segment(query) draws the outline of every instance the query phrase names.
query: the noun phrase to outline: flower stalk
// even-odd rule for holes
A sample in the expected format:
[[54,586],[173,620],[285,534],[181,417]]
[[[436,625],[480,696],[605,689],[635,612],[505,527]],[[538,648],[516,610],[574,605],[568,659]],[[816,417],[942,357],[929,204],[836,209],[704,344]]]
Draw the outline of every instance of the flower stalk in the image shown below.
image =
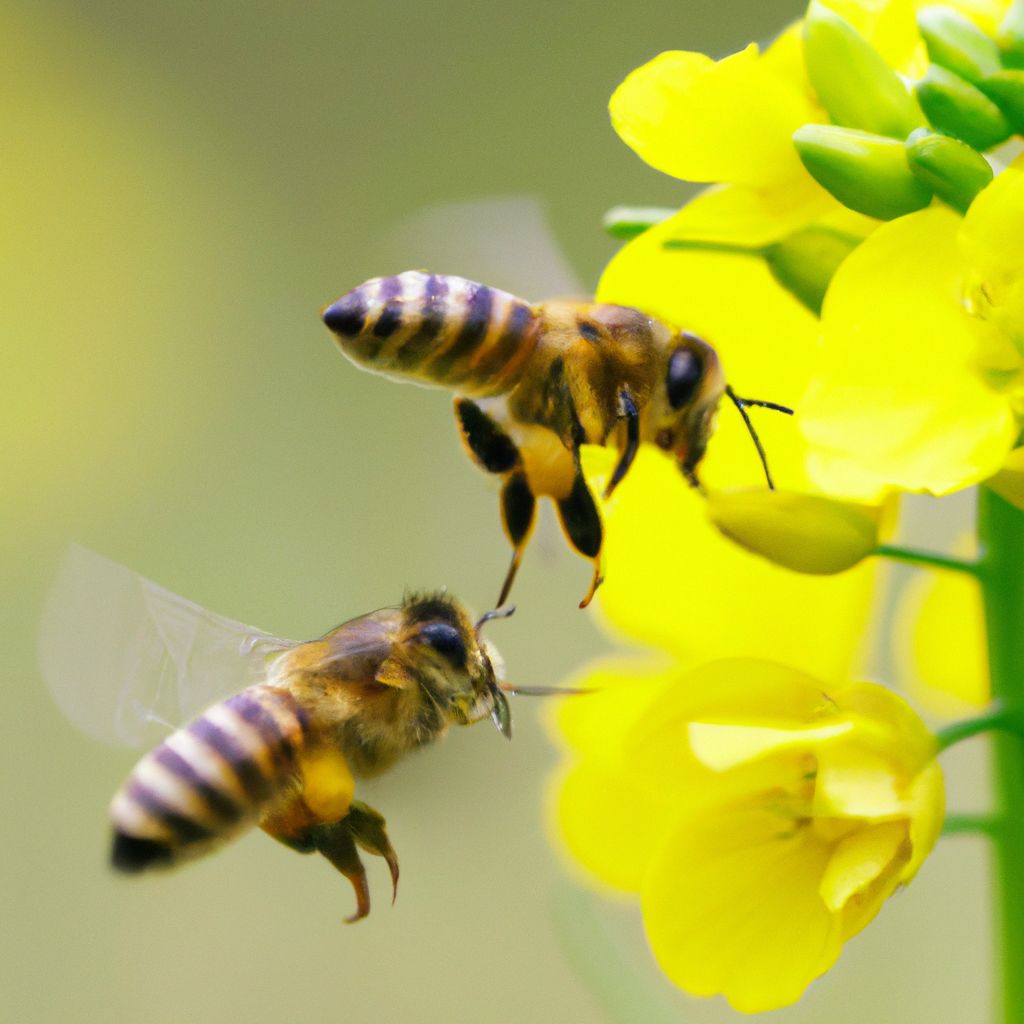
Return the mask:
[[[982,589],[993,697],[1000,702],[1004,713],[1020,718],[1024,713],[1024,570],[1024,513],[983,486],[979,494],[978,533],[984,554],[980,564],[979,580]],[[994,833],[996,920],[999,954],[994,958],[1001,991],[1002,1019],[1008,1024],[1024,1020],[1024,883],[1024,738],[1018,733],[1000,730],[993,734],[994,792],[999,829]]]

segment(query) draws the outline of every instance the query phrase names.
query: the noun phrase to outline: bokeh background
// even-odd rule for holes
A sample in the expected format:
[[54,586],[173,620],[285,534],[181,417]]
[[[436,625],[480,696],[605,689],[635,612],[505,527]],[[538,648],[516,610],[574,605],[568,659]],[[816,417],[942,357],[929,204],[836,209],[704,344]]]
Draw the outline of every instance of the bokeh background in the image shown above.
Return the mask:
[[[322,860],[301,858],[257,834],[177,875],[126,882],[106,870],[106,802],[136,757],[83,736],[57,712],[38,675],[34,635],[46,587],[68,542],[88,545],[206,606],[285,635],[308,637],[415,588],[446,585],[481,611],[493,600],[508,558],[493,490],[458,450],[447,395],[362,375],[338,356],[316,314],[321,305],[367,277],[420,266],[479,278],[534,298],[592,285],[614,245],[601,234],[600,214],[615,203],[678,204],[683,187],[643,166],[611,133],[604,107],[613,88],[628,70],[667,47],[722,54],[772,34],[801,7],[793,0],[650,0],[641,5],[574,2],[228,3],[11,0],[0,10],[3,154],[0,160],[2,565],[4,814],[0,1019],[22,1022],[275,1022],[296,1020],[717,1022],[737,1019],[724,1003],[692,1001],[670,989],[648,960],[635,910],[591,898],[566,871],[544,835],[544,779],[555,759],[536,705],[518,701],[514,744],[483,725],[411,760],[363,792],[387,817],[404,868],[400,896],[390,908],[383,865],[369,866],[376,908],[368,921],[345,928],[352,893]],[[779,1021],[951,1022],[986,1018],[988,939],[983,850],[964,838],[947,843],[799,1007],[775,1015]],[[546,519],[518,580],[516,617],[492,628],[515,682],[552,683],[606,646],[591,617],[574,609],[589,574]],[[978,756],[956,754],[954,789],[975,797]]]

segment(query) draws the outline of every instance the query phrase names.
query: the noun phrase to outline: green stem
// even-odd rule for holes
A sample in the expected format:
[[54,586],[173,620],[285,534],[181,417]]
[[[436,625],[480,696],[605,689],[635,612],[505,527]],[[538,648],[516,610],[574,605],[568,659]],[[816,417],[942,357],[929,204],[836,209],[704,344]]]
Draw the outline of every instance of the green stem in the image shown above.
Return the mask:
[[920,566],[954,571],[974,575],[979,575],[981,561],[955,557],[894,545],[879,545],[872,553],[877,556]]
[[941,751],[963,740],[985,732],[1003,731],[1013,733],[1019,737],[1024,736],[1024,720],[1019,710],[1015,711],[1008,709],[1001,704],[997,704],[989,710],[977,716],[952,722],[935,733]]
[[996,838],[1001,826],[999,819],[990,814],[948,814],[945,819],[942,832],[944,836],[967,835],[984,835],[990,838]]
[[[977,567],[983,597],[993,698],[1000,702],[1005,712],[1018,717],[1024,715],[1024,514],[985,487],[979,489],[978,534],[984,555]],[[993,755],[995,814],[1001,825],[994,838],[996,917],[1000,938],[993,961],[1001,975],[1002,1019],[1006,1024],[1019,1024],[1024,1018],[1024,739],[1010,731],[993,734]]]
[[619,206],[608,211],[603,218],[603,227],[612,237],[624,240],[631,240],[655,225],[662,222],[675,214],[678,210],[655,207],[635,207]]

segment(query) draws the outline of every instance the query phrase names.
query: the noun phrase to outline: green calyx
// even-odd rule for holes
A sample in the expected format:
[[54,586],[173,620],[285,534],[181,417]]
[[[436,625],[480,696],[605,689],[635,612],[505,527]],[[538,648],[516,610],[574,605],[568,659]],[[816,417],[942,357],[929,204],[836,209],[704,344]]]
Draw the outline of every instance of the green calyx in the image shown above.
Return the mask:
[[810,174],[838,200],[850,209],[886,221],[923,208],[932,200],[932,190],[910,170],[903,141],[854,129],[830,125],[805,125],[794,133],[793,139],[802,162]]
[[765,247],[763,255],[768,268],[777,282],[813,313],[820,316],[825,293],[836,270],[846,257],[860,242],[859,238],[824,226],[812,225],[794,232],[777,242]]
[[978,89],[999,108],[1015,134],[1024,134],[1024,69],[1012,69],[1000,71],[986,78],[977,84]]
[[917,23],[928,52],[930,61],[958,75],[969,82],[976,83],[985,77],[1002,70],[999,49],[995,42],[966,17],[953,9],[940,5],[922,7],[917,14]]
[[1003,64],[1008,69],[1024,69],[1024,0],[1014,0],[999,27],[996,37],[996,42],[1000,50]]
[[903,140],[913,130],[925,123],[918,104],[900,79],[877,52],[851,24],[817,0],[811,0],[804,22],[804,56],[809,79],[820,101],[834,124]]
[[1011,126],[998,105],[980,90],[965,79],[945,68],[932,63],[924,77],[916,86],[916,94],[921,107],[931,124],[938,130],[961,140],[979,151],[987,150],[1006,140],[1012,132]]
[[993,170],[983,156],[965,143],[950,137],[921,129],[911,135],[906,144],[907,163],[912,173],[946,203],[961,213],[965,213],[977,195],[993,178]]

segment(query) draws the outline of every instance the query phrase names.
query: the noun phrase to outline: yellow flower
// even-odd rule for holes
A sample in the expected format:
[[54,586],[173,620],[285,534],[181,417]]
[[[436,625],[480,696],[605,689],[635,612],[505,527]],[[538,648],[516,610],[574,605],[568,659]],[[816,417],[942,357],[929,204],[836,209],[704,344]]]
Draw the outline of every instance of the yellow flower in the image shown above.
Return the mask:
[[684,237],[729,240],[732,226],[740,226],[747,236],[756,225],[760,242],[770,241],[813,220],[837,204],[804,170],[790,137],[801,125],[822,117],[805,84],[798,32],[790,30],[762,55],[756,44],[716,62],[702,53],[669,50],[631,73],[613,94],[610,104],[612,123],[621,138],[651,166],[687,181],[727,183],[726,187],[707,190],[701,206],[685,206]]
[[708,664],[694,672],[645,672],[620,662],[599,666],[588,680],[599,692],[564,705],[559,716],[574,759],[558,793],[559,824],[571,854],[603,883],[640,894],[646,932],[655,955],[668,976],[686,992],[703,997],[722,993],[737,1010],[755,1012],[789,1005],[836,960],[843,943],[867,925],[893,890],[912,879],[939,835],[945,803],[933,738],[906,704],[884,687],[859,682],[827,691],[814,677],[768,661],[735,659]]
[[[603,619],[622,637],[667,651],[686,667],[711,659],[737,655],[779,659],[829,681],[847,678],[867,627],[875,570],[871,561],[835,576],[812,576],[780,567],[726,539],[708,520],[706,500],[686,484],[674,463],[657,450],[644,445],[626,480],[602,507],[605,530],[605,579],[596,602]],[[583,452],[584,471],[599,494],[615,457],[604,449],[587,447]]]
[[823,309],[821,354],[811,386],[799,403],[801,429],[817,451],[811,467],[820,485],[846,495],[874,496],[885,487],[944,494],[989,478],[1003,467],[1020,434],[1024,395],[1024,166],[1023,157],[993,180],[978,196],[963,219],[946,208],[935,207],[902,217],[880,228],[844,261],[832,280]]

